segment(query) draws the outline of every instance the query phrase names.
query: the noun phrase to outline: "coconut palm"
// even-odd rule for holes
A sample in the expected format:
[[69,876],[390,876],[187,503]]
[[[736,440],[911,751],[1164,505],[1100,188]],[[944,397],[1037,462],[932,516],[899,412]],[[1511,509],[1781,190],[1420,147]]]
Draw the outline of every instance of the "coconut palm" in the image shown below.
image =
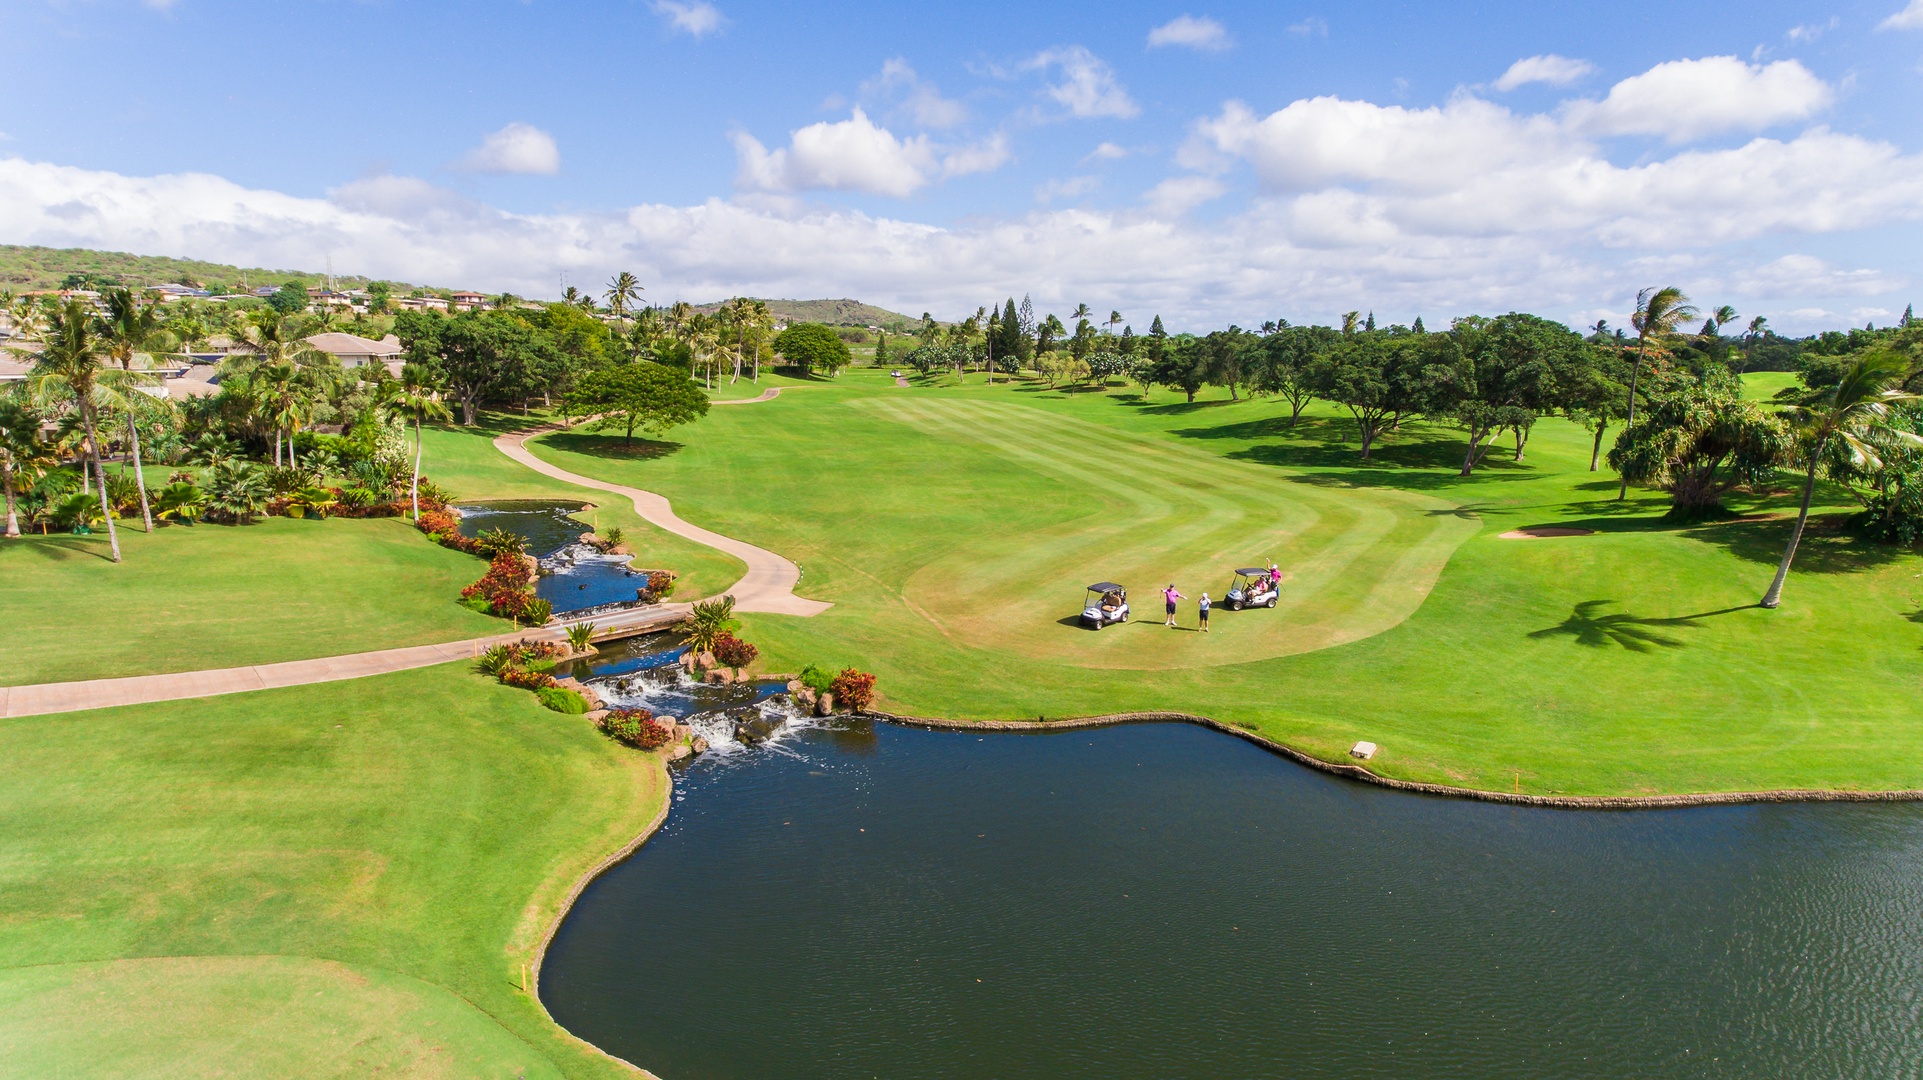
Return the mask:
[[644,288],[633,274],[625,270],[618,273],[610,282],[606,296],[610,310],[616,318],[625,318],[631,306],[637,302]]
[[6,515],[5,536],[12,539],[20,536],[16,503],[16,489],[23,485],[29,486],[52,460],[40,443],[41,416],[22,395],[0,396],[0,487],[4,488]]
[[387,408],[413,420],[416,448],[410,485],[410,498],[413,520],[419,521],[419,481],[423,450],[422,427],[426,418],[452,420],[451,414],[439,396],[432,368],[410,363],[403,366],[401,380],[391,390],[384,403]]
[[[154,303],[142,303],[128,288],[110,290],[106,296],[106,314],[100,319],[99,334],[107,356],[119,364],[127,381],[136,380],[132,362],[138,354],[162,351],[170,343]],[[129,452],[132,458],[145,532],[153,532],[153,518],[146,491],[135,408],[126,408]]]
[[1113,336],[1115,327],[1123,322],[1123,317],[1118,310],[1111,310],[1109,316],[1105,321],[1108,328],[1108,333]]
[[104,345],[94,333],[94,320],[80,299],[72,299],[49,315],[43,347],[34,357],[34,366],[28,380],[31,392],[43,402],[66,398],[72,400],[86,435],[86,443],[99,489],[100,510],[107,529],[113,563],[122,561],[116,529],[109,505],[96,422],[96,400],[105,384],[112,382],[117,373],[103,364]]
[[1842,460],[1851,471],[1868,471],[1881,467],[1881,450],[1892,448],[1923,449],[1923,438],[1889,424],[1893,406],[1918,400],[1918,395],[1892,388],[1901,384],[1911,368],[1904,358],[1889,352],[1872,352],[1859,357],[1845,373],[1840,382],[1817,401],[1787,410],[1787,416],[1798,430],[1798,440],[1807,459],[1807,471],[1798,516],[1774,578],[1760,604],[1772,610],[1780,605],[1782,590],[1806,524],[1818,469],[1825,461]]
[[[1660,288],[1646,288],[1639,292],[1632,324],[1638,333],[1638,347],[1631,366],[1625,428],[1633,427],[1635,420],[1637,381],[1651,337],[1659,339],[1673,335],[1678,326],[1698,313],[1678,287],[1669,286]],[[1626,498],[1628,477],[1624,476],[1620,481],[1618,501]]]

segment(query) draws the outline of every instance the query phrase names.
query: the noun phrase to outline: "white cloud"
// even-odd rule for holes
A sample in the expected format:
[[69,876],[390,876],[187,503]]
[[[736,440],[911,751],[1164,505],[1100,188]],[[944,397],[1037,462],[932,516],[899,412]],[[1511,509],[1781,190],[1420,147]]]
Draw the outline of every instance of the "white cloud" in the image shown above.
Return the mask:
[[1874,269],[1842,269],[1825,260],[1805,254],[1788,254],[1757,266],[1744,268],[1732,275],[1727,284],[1731,290],[1745,295],[1778,298],[1798,298],[1814,295],[1833,297],[1879,295],[1904,287],[1908,284],[1905,278]]
[[1785,33],[1785,37],[1792,42],[1803,43],[1813,42],[1830,30],[1836,29],[1840,24],[1840,17],[1833,16],[1825,22],[1800,25],[1793,27]]
[[1567,86],[1596,71],[1595,65],[1586,60],[1566,58],[1555,54],[1545,54],[1520,59],[1513,64],[1493,83],[1497,90],[1507,92],[1530,83],[1543,83],[1555,86]]
[[1084,47],[1076,44],[1046,49],[1022,65],[1022,69],[1041,71],[1059,70],[1060,79],[1044,87],[1047,96],[1067,109],[1070,115],[1080,118],[1114,117],[1130,118],[1139,114],[1140,108],[1122,87],[1109,66]]
[[728,21],[716,6],[706,0],[654,0],[651,7],[655,13],[667,19],[671,28],[699,38],[722,29]]
[[752,136],[742,132],[733,135],[739,165],[737,183],[744,189],[780,193],[814,190],[854,191],[900,198],[912,194],[935,179],[992,170],[1009,160],[1010,153],[1005,137],[998,134],[983,142],[955,148],[939,147],[923,134],[904,139],[877,125],[857,106],[848,120],[811,124],[792,133],[789,147],[770,150]]
[[1286,31],[1291,34],[1304,37],[1328,37],[1329,27],[1326,19],[1319,16],[1309,16],[1302,21],[1287,27]]
[[1059,199],[1069,199],[1078,198],[1095,190],[1100,185],[1100,178],[1093,176],[1082,175],[1065,178],[1052,179],[1038,186],[1035,190],[1035,197],[1038,202],[1046,204]]
[[1221,51],[1232,47],[1232,41],[1223,25],[1215,19],[1205,16],[1199,17],[1183,14],[1160,26],[1154,28],[1148,33],[1147,41],[1148,47],[1181,46],[1206,51]]
[[1208,177],[1189,176],[1171,178],[1163,181],[1146,193],[1143,202],[1150,213],[1158,217],[1177,217],[1198,206],[1221,196],[1228,190],[1227,185],[1216,179]]
[[522,122],[512,122],[483,138],[482,142],[450,166],[458,171],[499,175],[552,175],[559,172],[560,160],[557,146],[552,136],[540,129]]
[[1879,24],[1878,30],[1901,29],[1906,30],[1923,29],[1923,0],[1909,0],[1908,4],[1901,10],[1889,16]]
[[1128,157],[1130,152],[1125,148],[1113,142],[1104,141],[1083,158],[1084,162],[1092,160],[1118,160]]
[[178,0],[140,0],[144,5],[158,11],[170,11],[175,5]]
[[960,125],[968,119],[968,108],[961,102],[943,97],[935,85],[921,78],[903,58],[897,57],[885,62],[881,71],[875,78],[865,81],[860,88],[862,99],[870,101],[899,102],[899,111],[917,127],[934,130],[943,130]]
[[1611,135],[1657,135],[1677,144],[1728,131],[1754,131],[1785,122],[1807,119],[1833,102],[1834,90],[1795,59],[1763,65],[1752,65],[1730,55],[1666,62],[1616,84],[1602,101],[1574,101],[1567,107],[1566,120],[1580,130]]

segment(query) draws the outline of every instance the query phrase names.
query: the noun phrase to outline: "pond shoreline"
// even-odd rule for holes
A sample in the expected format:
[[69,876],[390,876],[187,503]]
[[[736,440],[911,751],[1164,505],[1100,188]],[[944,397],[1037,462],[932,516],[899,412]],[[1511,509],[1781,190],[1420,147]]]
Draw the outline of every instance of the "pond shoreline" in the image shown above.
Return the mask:
[[1409,793],[1554,809],[1626,810],[1766,803],[1833,802],[1896,802],[1923,801],[1923,790],[1907,789],[1864,791],[1836,789],[1785,789],[1758,791],[1684,793],[1638,796],[1536,795],[1396,779],[1354,764],[1327,761],[1259,733],[1201,715],[1176,712],[1141,711],[1043,721],[974,721],[912,716],[870,711],[861,715],[900,725],[935,730],[966,730],[1027,733],[1082,729],[1141,723],[1190,723],[1244,739],[1301,765],[1333,775]]

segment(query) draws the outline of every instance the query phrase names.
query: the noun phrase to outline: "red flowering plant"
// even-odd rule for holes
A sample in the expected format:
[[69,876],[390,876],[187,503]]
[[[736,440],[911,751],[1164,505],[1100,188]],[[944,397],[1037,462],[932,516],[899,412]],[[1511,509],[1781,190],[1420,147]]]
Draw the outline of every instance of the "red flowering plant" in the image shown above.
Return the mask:
[[512,618],[524,614],[533,599],[532,587],[533,576],[522,556],[505,552],[492,559],[487,574],[461,591],[463,599],[483,598],[495,614]]
[[715,658],[718,663],[737,672],[755,661],[758,656],[757,647],[734,636],[731,632],[724,631],[715,637],[712,649]]
[[601,722],[602,730],[616,740],[643,750],[655,750],[667,745],[673,738],[672,724],[657,720],[649,709],[642,708],[618,708],[609,711]]
[[508,668],[498,676],[503,684],[514,687],[531,690],[535,690],[555,685],[556,680],[549,672],[526,671],[516,668]]
[[866,711],[873,702],[876,676],[853,668],[844,668],[833,680],[829,689],[836,703],[857,712]]

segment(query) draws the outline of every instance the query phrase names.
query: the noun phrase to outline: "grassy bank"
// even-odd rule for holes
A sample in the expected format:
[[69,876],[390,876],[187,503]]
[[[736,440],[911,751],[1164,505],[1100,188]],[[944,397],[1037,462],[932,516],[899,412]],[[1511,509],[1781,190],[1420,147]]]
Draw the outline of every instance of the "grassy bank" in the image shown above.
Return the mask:
[[571,882],[651,821],[669,792],[659,759],[614,747],[582,719],[544,711],[528,693],[498,686],[455,665],[324,685],[85,713],[0,721],[0,813],[8,839],[0,887],[0,1061],[20,1076],[479,1076],[509,1078],[627,1076],[563,1035],[518,988],[522,965]]
[[[1780,612],[1755,609],[1788,529],[1788,489],[1730,500],[1746,520],[1690,525],[1667,521],[1665,496],[1640,491],[1617,503],[1613,476],[1588,472],[1589,434],[1559,419],[1540,423],[1521,462],[1499,447],[1473,478],[1459,479],[1460,432],[1408,422],[1364,464],[1347,415],[1319,405],[1292,428],[1285,404],[1169,395],[1053,391],[1033,384],[895,387],[883,372],[854,370],[832,385],[709,416],[695,438],[621,456],[604,436],[567,432],[534,444],[562,467],[667,493],[693,521],[791,556],[804,566],[802,592],[837,604],[817,619],[751,616],[748,627],[773,666],[856,661],[879,672],[889,708],[947,716],[1014,718],[1152,708],[1204,712],[1334,759],[1361,737],[1382,745],[1375,767],[1409,779],[1548,794],[1627,794],[1796,787],[1923,788],[1923,683],[1915,664],[1923,559],[1852,539],[1838,527],[1854,504],[1826,491]],[[1155,588],[1172,580],[1190,596],[1227,587],[1229,569],[1274,556],[1289,574],[1284,610],[1218,614],[1211,635],[1161,629]],[[1094,635],[1073,625],[1084,584],[1104,577],[1130,585],[1139,621]],[[1505,541],[1501,532],[1543,524],[1593,529],[1595,536]]]

